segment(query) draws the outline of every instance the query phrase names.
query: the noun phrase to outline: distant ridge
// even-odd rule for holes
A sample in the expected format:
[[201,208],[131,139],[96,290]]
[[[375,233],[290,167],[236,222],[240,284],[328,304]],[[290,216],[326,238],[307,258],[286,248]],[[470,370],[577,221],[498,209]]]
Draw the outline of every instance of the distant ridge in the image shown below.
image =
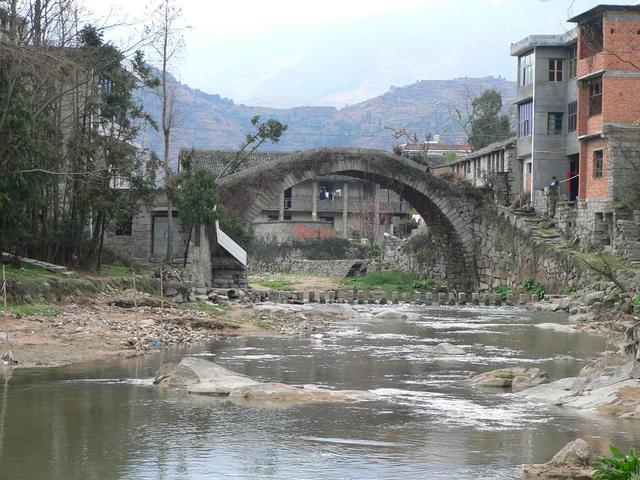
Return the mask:
[[[384,127],[404,127],[425,133],[440,134],[443,143],[465,143],[466,139],[451,114],[455,106],[463,104],[468,97],[488,88],[494,88],[502,94],[505,109],[509,109],[515,98],[515,83],[501,78],[485,77],[481,78],[461,78],[449,80],[423,80],[404,87],[392,87],[385,94],[339,109],[327,106],[296,107],[283,109],[237,104],[230,100],[192,88],[176,81],[176,100],[178,115],[172,149],[172,156],[176,157],[180,148],[212,148],[223,149],[236,148],[251,129],[250,120],[254,115],[260,115],[264,118],[274,118],[289,125],[280,143],[274,146],[265,146],[265,149],[291,151],[327,146],[364,147],[368,148],[389,149],[397,142]],[[143,145],[158,152],[162,144],[160,133],[148,128],[140,140]],[[147,110],[157,119],[160,108],[157,97],[147,92],[141,92],[140,96]]]

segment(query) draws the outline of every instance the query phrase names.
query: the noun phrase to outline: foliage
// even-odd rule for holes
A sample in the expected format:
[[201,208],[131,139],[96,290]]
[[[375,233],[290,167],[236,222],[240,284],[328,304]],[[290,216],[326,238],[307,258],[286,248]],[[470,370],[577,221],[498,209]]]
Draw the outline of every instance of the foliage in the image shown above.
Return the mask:
[[292,290],[291,286],[295,283],[286,279],[268,279],[254,278],[250,278],[249,283],[256,284],[267,288],[279,290]]
[[545,293],[545,288],[543,284],[539,282],[532,278],[527,278],[522,282],[520,287],[525,290],[530,292],[535,295],[540,300],[544,299]]
[[636,480],[640,479],[640,457],[635,449],[631,448],[628,453],[624,453],[612,445],[610,445],[611,456],[598,458],[593,465],[594,473],[594,480]]
[[403,292],[419,290],[438,291],[446,291],[446,287],[427,276],[409,273],[398,270],[380,272],[371,272],[361,277],[352,277],[343,279],[341,283],[350,288],[360,290],[368,290],[381,289],[388,292],[398,291]]
[[273,119],[269,119],[265,121],[260,122],[260,116],[257,115],[251,118],[251,125],[255,128],[256,132],[247,134],[244,142],[240,145],[238,150],[234,156],[222,169],[218,175],[218,179],[226,175],[234,173],[241,169],[249,157],[253,153],[265,142],[277,143],[287,129],[287,125]]
[[504,286],[499,286],[495,288],[494,289],[494,293],[499,296],[504,303],[507,299],[507,296],[512,293],[512,289],[510,287]]
[[575,252],[576,256],[581,261],[590,269],[606,278],[614,283],[622,292],[626,292],[627,288],[618,277],[618,271],[632,266],[628,261],[618,256],[598,250],[594,252]]
[[57,315],[57,311],[52,307],[47,305],[33,304],[27,305],[7,305],[7,311],[17,314],[22,315],[29,316],[33,315],[49,317]]
[[14,254],[45,259],[52,262],[87,266],[94,261],[100,267],[104,234],[109,225],[130,218],[149,197],[152,185],[141,171],[144,158],[132,145],[147,117],[133,94],[138,82],[145,73],[138,68],[141,55],[136,55],[129,71],[124,68],[125,53],[103,40],[101,31],[89,24],[78,31],[75,25],[65,24],[74,18],[63,4],[44,23],[41,3],[24,2],[18,5],[26,11],[17,11],[20,18],[40,17],[39,30],[28,32],[14,43],[0,42],[0,189],[0,249]]
[[445,153],[444,157],[447,164],[451,164],[455,162],[459,159],[459,157],[457,153],[453,151],[448,151],[450,152]]
[[640,314],[640,293],[633,298],[634,312],[638,314],[639,312]]
[[418,228],[418,223],[412,218],[400,221],[395,227],[394,230],[395,235],[401,238],[405,238],[409,236],[414,229]]
[[251,231],[249,231],[244,227],[242,222],[238,216],[231,212],[225,209],[222,209],[219,214],[220,218],[219,222],[220,228],[245,250],[251,250],[255,240]]
[[198,225],[202,226],[213,225],[218,218],[217,205],[217,191],[216,178],[213,172],[209,169],[202,168],[195,171],[188,170],[178,179],[178,187],[176,193],[176,202],[181,219],[184,224],[188,226],[188,233],[184,255],[183,267],[186,267],[190,242],[194,226]]
[[372,244],[354,243],[345,253],[345,259],[360,259],[379,260],[382,258],[384,251],[384,246],[377,244]]
[[475,151],[487,146],[497,141],[509,138],[512,134],[509,116],[501,114],[502,106],[502,98],[500,93],[492,89],[489,89],[484,91],[472,101],[472,112],[469,119],[469,123],[471,130],[469,141]]
[[571,283],[565,287],[565,294],[567,295],[571,295],[576,293],[578,289],[576,284],[575,283]]

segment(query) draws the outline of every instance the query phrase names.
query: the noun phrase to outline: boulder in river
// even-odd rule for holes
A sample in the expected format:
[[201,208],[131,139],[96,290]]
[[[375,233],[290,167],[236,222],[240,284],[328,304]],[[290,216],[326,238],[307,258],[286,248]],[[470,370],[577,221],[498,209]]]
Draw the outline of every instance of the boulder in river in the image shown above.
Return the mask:
[[364,391],[346,390],[332,390],[312,385],[289,385],[278,383],[262,383],[238,388],[231,391],[228,398],[235,403],[275,403],[287,405],[294,405],[314,403],[347,403],[378,400],[377,396],[369,392]]
[[558,452],[549,462],[541,464],[533,464],[523,465],[523,480],[591,480],[593,477],[593,470],[589,467],[595,458],[594,453],[585,440],[581,439],[577,439],[569,443]]
[[583,369],[578,377],[567,378],[544,385],[537,386],[520,393],[525,397],[548,403],[554,404],[581,410],[596,411],[612,414],[620,417],[627,418],[634,416],[640,405],[640,379],[632,378],[634,360],[628,361],[620,366],[625,357],[606,356],[589,365]]
[[515,367],[495,370],[483,373],[475,376],[470,379],[471,384],[489,388],[500,388],[510,389],[514,392],[518,392],[548,382],[549,380],[547,373],[538,368],[528,367]]
[[162,365],[153,383],[176,388],[184,388],[191,393],[198,393],[212,395],[228,395],[232,389],[260,383],[248,377],[234,372],[207,360],[193,357],[185,357],[177,364]]
[[447,342],[443,342],[432,347],[432,352],[436,354],[453,355],[462,355],[467,352],[462,348]]
[[191,357],[185,357],[177,364],[170,364],[162,366],[157,375],[154,383],[162,386],[185,389],[188,393],[217,396],[225,396],[235,403],[248,404],[265,404],[292,405],[318,403],[347,403],[378,400],[376,395],[366,391],[344,390],[333,390],[313,385],[289,385],[278,383],[262,383],[243,375],[234,372],[207,360]]

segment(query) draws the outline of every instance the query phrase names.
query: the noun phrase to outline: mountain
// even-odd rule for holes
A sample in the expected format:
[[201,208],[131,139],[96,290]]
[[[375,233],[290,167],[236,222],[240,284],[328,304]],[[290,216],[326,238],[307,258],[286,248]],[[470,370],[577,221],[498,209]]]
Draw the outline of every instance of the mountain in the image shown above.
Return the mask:
[[[198,90],[175,81],[176,93],[177,119],[172,142],[172,154],[174,158],[180,148],[212,148],[232,149],[237,147],[251,129],[250,119],[256,114],[264,118],[274,118],[288,125],[288,129],[279,143],[275,145],[265,145],[263,149],[291,151],[326,146],[359,147],[389,149],[399,141],[393,138],[386,127],[398,128],[403,127],[423,133],[440,134],[442,142],[465,143],[466,139],[459,125],[454,121],[452,113],[456,106],[462,106],[484,89],[493,88],[502,94],[505,111],[509,111],[515,97],[516,83],[501,78],[486,77],[482,78],[461,78],[449,80],[425,80],[403,87],[392,87],[383,95],[339,109],[326,106],[308,106],[288,108],[275,108],[235,104],[232,100]],[[155,118],[159,119],[160,105],[157,97],[149,92],[141,92],[140,96],[146,110]],[[141,140],[142,144],[161,153],[162,135],[149,127]]]

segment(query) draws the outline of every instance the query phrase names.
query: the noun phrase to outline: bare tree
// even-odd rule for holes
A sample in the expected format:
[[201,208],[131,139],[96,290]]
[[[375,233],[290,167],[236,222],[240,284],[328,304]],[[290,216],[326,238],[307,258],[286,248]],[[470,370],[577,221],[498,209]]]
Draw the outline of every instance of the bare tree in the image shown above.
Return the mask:
[[[419,149],[417,157],[418,157],[418,162],[424,165],[428,171],[430,170],[429,155],[430,143],[432,139],[432,135],[430,131],[424,135],[424,140],[420,137],[417,131],[411,131],[403,127],[399,128],[385,127],[385,129],[389,130],[394,139],[405,139],[409,142],[416,144]],[[393,149],[396,153],[402,155],[403,153],[401,149],[397,150]]]
[[164,174],[164,188],[167,198],[167,246],[165,261],[170,262],[173,256],[173,226],[172,228],[174,175],[171,163],[170,150],[173,129],[176,122],[176,83],[172,81],[170,72],[184,46],[184,38],[181,32],[187,27],[180,25],[182,17],[182,11],[176,4],[175,0],[159,0],[151,13],[151,24],[146,30],[151,40],[150,45],[158,67],[158,76],[149,86],[154,87],[161,105],[161,116],[159,122],[163,137],[163,150],[161,160],[162,169]]

